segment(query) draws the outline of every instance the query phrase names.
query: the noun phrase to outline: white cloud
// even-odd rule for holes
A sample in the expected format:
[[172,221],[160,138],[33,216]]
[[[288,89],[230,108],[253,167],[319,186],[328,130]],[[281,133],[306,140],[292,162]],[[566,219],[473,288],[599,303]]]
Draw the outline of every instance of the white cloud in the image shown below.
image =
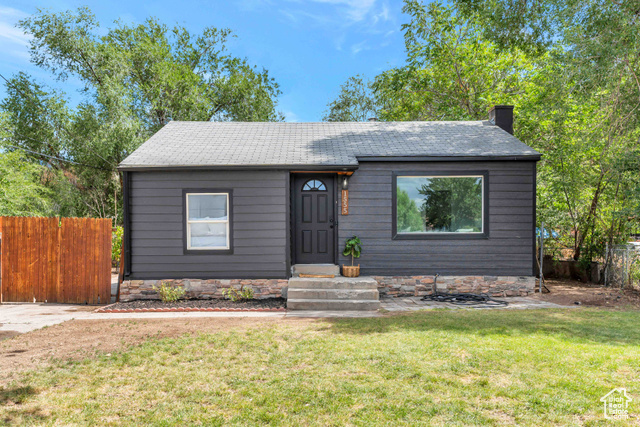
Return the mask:
[[[390,10],[386,3],[377,7],[377,0],[286,0],[287,5],[278,11],[296,24],[304,18],[310,19],[318,24],[345,27],[360,23],[363,24],[374,24],[390,20]],[[251,0],[254,2],[263,2],[264,5],[270,0]],[[315,4],[315,7],[310,7]]]
[[0,6],[0,39],[2,39],[6,42],[8,41],[12,43],[27,46],[29,41],[30,37],[24,33],[21,29],[15,27],[15,24],[21,19],[27,16],[27,14],[19,10],[7,7]]
[[15,26],[18,21],[28,16],[27,14],[19,10],[10,7],[0,6],[0,55],[4,60],[2,65],[22,66],[24,63],[29,61],[29,56],[28,47],[31,37]]
[[3,6],[0,5],[0,16],[10,16],[20,18],[25,17],[28,15],[26,13],[21,11],[17,9],[12,8]]
[[306,18],[312,20],[317,24],[321,26],[327,26],[336,24],[335,20],[331,17],[323,14],[317,14],[302,10],[280,9],[279,12],[289,19],[292,23],[297,24],[302,20]]
[[379,13],[378,13],[373,16],[373,20],[374,24],[380,21],[385,22],[389,20],[390,18],[390,12],[388,6],[385,4],[383,4]]
[[363,20],[369,13],[375,4],[376,0],[310,0],[317,3],[333,4],[339,6],[346,11],[346,15],[351,21],[358,22]]
[[28,45],[29,37],[25,34],[19,29],[14,27],[14,25],[9,23],[0,21],[0,38],[7,40],[13,43],[20,44],[26,46]]
[[255,11],[260,9],[265,6],[272,7],[274,3],[270,0],[236,0],[238,5],[242,10],[249,11]]
[[370,50],[370,47],[368,46],[366,41],[362,41],[351,46],[351,51],[354,55],[364,50]]
[[292,111],[284,111],[283,113],[285,117],[285,121],[288,122],[299,122],[299,116],[295,113]]

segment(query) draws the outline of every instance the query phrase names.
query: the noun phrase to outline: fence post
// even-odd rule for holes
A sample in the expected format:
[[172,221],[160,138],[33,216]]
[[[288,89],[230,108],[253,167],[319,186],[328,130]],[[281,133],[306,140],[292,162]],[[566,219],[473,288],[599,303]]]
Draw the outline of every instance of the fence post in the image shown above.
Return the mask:
[[543,281],[543,272],[544,240],[544,223],[542,220],[541,224],[540,235],[540,271],[539,276],[540,274],[539,283],[539,291],[541,295],[542,293]]
[[608,276],[607,278],[608,270],[608,266],[610,258],[609,250],[609,246],[608,242],[606,242],[605,251],[605,261],[603,275],[603,283],[606,288],[608,285]]
[[623,278],[622,285],[623,288],[627,286],[629,281],[629,246],[625,246],[624,257],[624,268],[623,270],[624,274]]

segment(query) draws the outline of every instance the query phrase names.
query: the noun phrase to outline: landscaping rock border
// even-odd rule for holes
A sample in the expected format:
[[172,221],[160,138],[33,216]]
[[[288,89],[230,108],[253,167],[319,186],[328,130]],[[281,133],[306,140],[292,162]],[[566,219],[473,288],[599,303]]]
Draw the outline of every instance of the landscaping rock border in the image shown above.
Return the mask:
[[173,302],[162,302],[158,300],[151,300],[147,299],[123,302],[122,301],[100,308],[96,311],[102,313],[133,313],[156,312],[262,312],[285,311],[287,301],[282,298],[270,298],[268,299],[254,299],[234,302],[227,299],[184,299]]
[[220,308],[216,307],[202,308],[192,308],[188,307],[180,308],[159,308],[145,309],[141,308],[129,309],[111,309],[111,305],[95,310],[99,313],[136,313],[159,312],[163,313],[166,312],[172,313],[173,312],[285,312],[287,308]]

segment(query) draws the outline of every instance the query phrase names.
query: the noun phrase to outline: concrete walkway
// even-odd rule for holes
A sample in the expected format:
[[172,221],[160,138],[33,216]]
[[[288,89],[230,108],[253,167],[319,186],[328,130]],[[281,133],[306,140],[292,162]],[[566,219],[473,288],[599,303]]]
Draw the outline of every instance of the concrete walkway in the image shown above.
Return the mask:
[[63,304],[25,303],[8,303],[0,304],[0,331],[14,331],[23,333],[75,319],[89,319],[93,320],[114,319],[141,319],[207,317],[215,318],[234,317],[265,317],[282,318],[286,317],[299,318],[331,318],[350,317],[354,318],[377,317],[381,316],[383,311],[394,312],[411,311],[440,308],[459,309],[463,308],[486,309],[519,309],[564,308],[568,307],[524,297],[516,297],[504,298],[510,305],[506,307],[487,307],[482,305],[467,307],[445,303],[426,301],[420,301],[420,297],[408,297],[404,298],[381,298],[381,311],[321,311],[301,310],[282,312],[205,312],[141,313],[95,313],[96,306],[90,306]]
[[206,312],[162,313],[97,313],[93,311],[99,307],[89,306],[58,304],[2,303],[0,307],[0,331],[14,331],[23,333],[75,319],[89,319],[93,320],[114,319],[142,319],[167,318],[214,317],[284,317],[285,313],[279,312]]
[[400,297],[396,298],[381,298],[381,308],[390,312],[423,310],[440,308],[457,309],[529,309],[552,308],[566,308],[568,307],[548,302],[541,301],[526,297],[518,297],[496,298],[498,300],[502,300],[510,303],[506,306],[494,306],[481,304],[468,306],[462,306],[449,303],[430,301],[422,301],[420,297]]

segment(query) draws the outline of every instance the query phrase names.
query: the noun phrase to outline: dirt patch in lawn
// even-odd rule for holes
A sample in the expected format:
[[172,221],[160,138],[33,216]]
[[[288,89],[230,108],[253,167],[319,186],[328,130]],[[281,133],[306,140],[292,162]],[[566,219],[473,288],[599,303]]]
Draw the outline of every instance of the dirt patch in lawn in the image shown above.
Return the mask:
[[615,309],[640,309],[640,292],[632,289],[622,290],[618,288],[604,287],[596,284],[584,283],[578,281],[565,279],[561,280],[549,279],[544,282],[551,292],[542,294],[536,293],[533,298],[544,301],[562,305],[573,306],[578,305],[596,307],[601,307]]
[[80,360],[97,355],[125,349],[132,345],[140,344],[147,340],[157,338],[174,337],[192,333],[210,333],[233,330],[245,330],[251,328],[268,328],[284,322],[288,324],[295,323],[303,326],[314,321],[306,319],[255,318],[187,318],[183,319],[148,319],[74,320],[0,341],[0,387],[15,378],[19,373],[45,365],[54,360]]
[[[11,338],[17,335],[20,335],[20,333],[15,331],[0,331],[0,341],[10,338]],[[2,325],[1,323],[0,326]]]

